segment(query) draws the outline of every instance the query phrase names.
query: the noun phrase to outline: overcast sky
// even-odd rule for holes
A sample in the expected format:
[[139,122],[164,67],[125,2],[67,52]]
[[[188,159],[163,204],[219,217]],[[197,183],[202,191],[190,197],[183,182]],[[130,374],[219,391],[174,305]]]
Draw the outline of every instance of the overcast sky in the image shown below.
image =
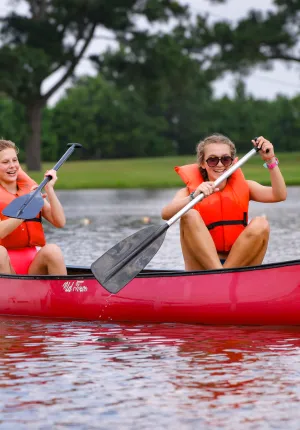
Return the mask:
[[[268,71],[257,69],[246,79],[247,91],[257,97],[266,98],[274,98],[278,93],[290,96],[294,96],[300,92],[300,68],[295,65],[287,67],[284,63],[277,62],[273,71]],[[243,16],[251,9],[258,9],[264,11],[272,8],[272,0],[228,0],[227,5],[213,5],[207,0],[180,0],[182,4],[186,4],[190,6],[191,12],[196,14],[205,12],[209,14],[210,19],[215,21],[221,18],[225,18],[234,21]],[[215,83],[214,87],[216,96],[220,96],[224,94],[232,95],[233,83],[233,76],[228,74],[225,78]],[[115,46],[115,42],[104,39],[96,39],[91,44],[85,56],[105,50],[109,46]],[[76,70],[76,75],[87,74],[95,74],[88,60],[83,60]],[[0,14],[3,15],[8,10],[10,1],[0,0]],[[47,89],[51,85],[59,78],[59,72],[57,75],[48,79],[44,84],[43,89]],[[62,94],[63,89],[54,95],[50,101],[50,104],[54,104]],[[110,33],[104,30],[99,30],[98,35],[105,36],[111,37]],[[19,9],[24,11],[24,6]]]
[[[250,77],[246,79],[247,91],[257,97],[268,98],[274,98],[278,93],[286,95],[291,97],[300,93],[300,67],[295,65],[288,65],[278,61],[274,63],[275,66],[273,71],[266,71],[258,68],[254,70]],[[186,3],[190,5],[191,10],[197,13],[206,11],[210,15],[212,20],[217,20],[221,18],[225,18],[234,21],[246,15],[249,10],[254,9],[265,11],[272,9],[272,0],[228,0],[227,5],[213,5],[207,0],[186,0]],[[225,93],[231,95],[233,86],[233,77],[229,75],[215,84],[215,94],[218,96]]]

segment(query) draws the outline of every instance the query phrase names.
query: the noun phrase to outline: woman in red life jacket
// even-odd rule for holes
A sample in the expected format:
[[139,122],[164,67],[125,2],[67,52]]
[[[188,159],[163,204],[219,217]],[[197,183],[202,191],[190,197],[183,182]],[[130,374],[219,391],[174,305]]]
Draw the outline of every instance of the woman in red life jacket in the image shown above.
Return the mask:
[[0,273],[11,274],[50,275],[66,275],[66,268],[63,255],[59,247],[54,244],[46,244],[43,228],[41,222],[41,217],[43,217],[53,225],[61,229],[65,224],[65,217],[63,209],[58,199],[54,190],[54,186],[57,179],[56,170],[48,170],[45,175],[51,175],[52,178],[45,187],[47,198],[44,199],[44,205],[40,213],[35,219],[26,221],[13,218],[7,218],[2,213],[3,209],[14,199],[33,190],[37,185],[20,167],[17,154],[19,150],[13,142],[5,140],[0,140]]
[[219,134],[215,134],[206,138],[197,145],[197,164],[177,167],[175,169],[187,186],[178,191],[172,201],[162,209],[162,218],[168,220],[184,207],[188,202],[201,193],[205,195],[204,199],[181,217],[180,226],[180,232],[181,244],[186,270],[204,270],[248,266],[261,264],[263,260],[267,249],[269,237],[269,225],[265,216],[255,217],[248,225],[248,205],[250,200],[267,203],[272,203],[285,200],[287,195],[286,185],[278,165],[278,160],[275,156],[273,145],[262,136],[251,142],[260,149],[259,153],[270,173],[271,186],[264,186],[254,181],[245,179],[241,169],[236,170],[230,177],[222,182],[218,188],[214,188],[214,181],[220,177],[231,165],[237,162],[235,146],[229,138]]

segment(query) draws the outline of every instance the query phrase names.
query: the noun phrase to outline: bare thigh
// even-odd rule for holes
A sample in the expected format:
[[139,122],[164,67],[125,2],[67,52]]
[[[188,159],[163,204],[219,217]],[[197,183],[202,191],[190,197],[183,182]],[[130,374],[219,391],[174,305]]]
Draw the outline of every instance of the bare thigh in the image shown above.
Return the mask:
[[192,209],[182,217],[180,223],[180,235],[182,251],[186,270],[205,270],[218,269],[222,268],[214,242],[200,214],[196,210]]

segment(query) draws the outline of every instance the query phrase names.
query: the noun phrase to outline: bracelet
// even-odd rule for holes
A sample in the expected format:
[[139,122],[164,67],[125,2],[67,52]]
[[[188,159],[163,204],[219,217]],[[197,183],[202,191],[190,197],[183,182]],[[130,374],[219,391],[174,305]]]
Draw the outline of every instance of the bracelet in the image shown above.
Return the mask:
[[195,196],[194,197],[195,191],[194,191],[189,195],[191,202],[193,200]]
[[267,162],[263,164],[263,167],[268,168],[270,170],[274,169],[279,163],[279,162],[278,158],[275,157],[275,161],[273,163],[269,163],[269,165]]

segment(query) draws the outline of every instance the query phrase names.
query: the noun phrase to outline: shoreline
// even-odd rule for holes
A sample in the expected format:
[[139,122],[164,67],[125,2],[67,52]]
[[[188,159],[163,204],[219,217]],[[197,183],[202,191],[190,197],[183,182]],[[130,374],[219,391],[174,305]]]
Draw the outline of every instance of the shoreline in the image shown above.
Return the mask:
[[[56,190],[97,189],[154,189],[183,188],[184,184],[174,170],[174,166],[195,163],[195,156],[171,156],[169,157],[126,159],[76,161],[68,161],[58,170],[58,180],[56,184]],[[300,186],[300,152],[292,153],[280,153],[276,154],[280,162],[279,166],[286,182],[286,186]],[[246,178],[256,181],[264,185],[270,185],[270,176],[268,170],[264,168],[260,157],[254,157],[241,168]],[[27,172],[38,184],[42,181],[44,176],[43,172],[53,167],[54,162],[42,162],[42,171],[38,172]],[[21,166],[26,170],[25,166]]]

